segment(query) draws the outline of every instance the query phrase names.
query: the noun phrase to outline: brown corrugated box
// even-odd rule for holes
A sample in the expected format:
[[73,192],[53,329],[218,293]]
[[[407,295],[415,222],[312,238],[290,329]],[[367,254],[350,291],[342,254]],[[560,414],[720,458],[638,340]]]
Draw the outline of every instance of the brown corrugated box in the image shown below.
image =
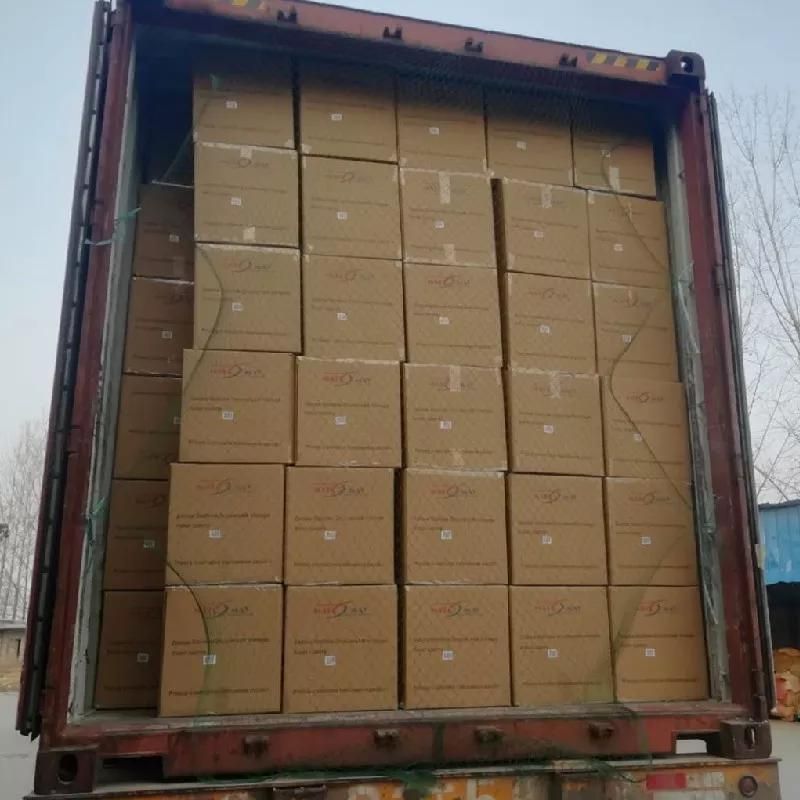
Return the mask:
[[98,654],[94,706],[101,709],[142,708],[153,708],[157,705],[162,632],[163,591],[105,591],[103,595],[102,621]]
[[576,185],[594,189],[655,197],[656,192],[655,179],[653,133],[644,116],[629,112],[621,113],[619,109],[604,108],[597,104],[585,104],[577,110],[573,125],[573,147]]
[[195,273],[194,348],[201,349],[284,352],[295,353],[301,351],[301,284],[299,250],[227,245],[197,245]]
[[696,585],[698,581],[697,566],[697,543],[694,530],[692,502],[686,487],[675,486],[667,479],[646,479],[606,478],[605,483],[605,498],[608,534],[610,583],[620,585]]
[[503,388],[500,370],[472,367],[405,364],[403,385],[405,453],[406,466],[504,471],[507,467],[507,460]]
[[521,706],[576,704],[613,701],[612,663],[606,587],[515,587],[510,588],[512,673],[514,705]]
[[396,709],[397,705],[398,646],[397,591],[396,586],[344,586],[340,587],[288,587],[286,595],[286,628],[285,632],[283,709],[284,713]]
[[343,466],[398,467],[402,464],[401,445],[400,370],[398,362],[321,359],[302,357],[297,359],[297,464],[312,466]]
[[195,146],[195,202],[194,233],[195,241],[297,247],[299,235],[298,190],[298,159],[296,151],[258,147],[198,142]]
[[403,256],[405,262],[496,268],[496,252],[492,198],[489,178],[485,175],[414,169],[400,169],[401,186]]
[[405,264],[404,269],[406,320],[409,360],[418,363],[453,364],[493,367],[503,366],[497,274],[494,270]]
[[194,77],[193,120],[195,141],[286,148],[294,148],[294,126],[291,64],[289,58],[275,57],[265,59],[247,54],[245,62],[240,51],[234,56],[197,65]]
[[194,223],[193,219],[194,211],[193,190],[189,187],[149,184],[139,187],[139,209],[135,218],[136,229],[132,270],[135,276],[157,277],[191,281],[193,277],[194,240],[193,231]]
[[280,710],[283,590],[279,585],[229,585],[225,586],[169,587],[165,593],[164,645],[159,710],[160,716],[193,716],[276,712]]
[[599,383],[596,376],[562,374],[524,369],[507,370],[507,393],[509,408],[509,439],[511,470],[518,472],[534,472],[597,476],[603,476],[603,443]]
[[510,705],[510,678],[508,612],[508,588],[504,586],[410,586],[404,588],[404,708],[425,708],[489,707]]
[[373,68],[353,67],[335,63],[321,63],[308,62],[299,64],[299,88],[300,148],[303,154],[397,162],[397,138],[394,77],[389,73]]
[[302,161],[302,180],[304,252],[308,254],[349,256],[369,258],[400,259],[402,255],[400,221],[399,177],[397,166],[372,162],[303,156]]
[[169,464],[177,459],[179,448],[179,436],[181,421],[181,378],[123,375],[121,381],[120,402],[117,426],[114,473],[116,478],[167,480],[169,471]]
[[482,91],[480,87],[443,82],[418,80],[405,78],[398,81],[398,141],[400,165],[428,169],[443,169],[468,172],[481,172],[486,170],[486,142]]
[[500,261],[506,270],[561,277],[589,279],[590,275],[588,221],[586,194],[584,190],[504,179],[495,183],[498,239],[500,243]]
[[508,566],[506,534],[504,474],[497,472],[454,472],[419,470],[404,470],[403,475],[403,577],[404,583],[487,584],[504,584],[508,582]]
[[708,698],[708,678],[704,634],[699,591],[694,587],[638,587],[610,587],[609,593],[616,700],[624,702],[686,700],[701,700]]
[[508,478],[508,504],[511,583],[521,585],[603,585],[607,584],[606,548],[602,483],[601,478],[542,475],[511,474]]
[[114,480],[111,487],[108,525],[106,533],[106,546],[103,588],[107,590],[153,590],[164,589],[165,552],[168,518],[169,489],[167,481]]
[[591,275],[594,281],[624,285],[668,289],[670,280],[670,271],[667,235],[663,202],[594,192],[588,192]]
[[166,585],[181,585],[280,582],[283,574],[284,468],[278,465],[228,464],[172,464],[170,478],[169,527],[167,540]]
[[324,358],[348,358],[405,361],[402,264],[398,261],[318,256],[303,256],[303,304],[304,354]]
[[689,483],[691,473],[687,414],[684,387],[681,383],[615,377],[602,379],[603,389],[603,410],[606,474],[613,477],[642,477],[668,478],[683,483]]
[[180,443],[180,460],[186,462],[247,463],[291,463],[293,459],[295,378],[294,356],[288,354],[254,353],[232,351],[186,350],[184,356],[183,391]]
[[492,177],[573,186],[573,162],[569,108],[564,104],[542,95],[488,91],[486,99],[488,167]]
[[285,584],[391,584],[394,580],[394,474],[391,469],[360,469],[300,467],[288,469],[286,495]]
[[673,381],[678,380],[678,367],[671,294],[665,290],[608,285],[595,283],[593,287],[598,369],[600,374]]
[[525,367],[547,370],[587,374],[595,373],[595,341],[591,286],[590,281],[558,278],[546,276],[506,273],[504,290],[507,364],[512,367]]
[[183,349],[190,346],[192,338],[193,288],[191,284],[165,280],[135,277],[131,280],[123,370],[127,372],[172,375],[180,375],[182,369]]

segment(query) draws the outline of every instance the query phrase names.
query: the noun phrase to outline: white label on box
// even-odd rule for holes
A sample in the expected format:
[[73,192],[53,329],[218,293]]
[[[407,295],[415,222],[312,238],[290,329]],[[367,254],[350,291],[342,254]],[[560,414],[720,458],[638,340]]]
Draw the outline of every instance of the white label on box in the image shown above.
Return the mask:
[[656,652],[655,648],[651,648],[647,647],[649,648],[645,648],[645,657],[652,658],[656,657]]
[[335,416],[334,418],[334,422],[336,426],[345,426],[347,423],[347,417],[345,416]]
[[169,234],[168,239],[170,243],[180,243],[180,237],[178,234],[173,233]]
[[242,303],[238,301],[233,301],[231,304],[231,310],[234,312],[239,312],[243,311],[243,303]]
[[336,655],[329,655],[325,654],[324,657],[324,666],[329,667],[336,666]]
[[440,420],[439,425],[440,430],[451,430],[453,425],[452,420]]
[[440,135],[440,128],[437,126],[430,126],[428,129],[430,135],[432,135],[436,136]]
[[523,140],[517,140],[516,143],[516,148],[520,150],[527,150],[527,142]]
[[342,113],[336,112],[332,112],[330,116],[331,121],[338,122],[342,121],[343,117]]
[[156,546],[155,540],[151,539],[143,539],[142,545],[144,550],[154,550]]
[[208,535],[210,539],[222,539],[222,533],[221,529],[214,528],[208,530]]
[[553,434],[555,430],[555,426],[550,424],[544,424],[543,427],[543,432],[547,434]]
[[173,425],[176,426],[180,426],[180,423],[181,419],[179,416],[175,416],[174,418],[173,416]]
[[539,328],[539,332],[542,334],[549,335],[551,334],[551,329],[549,325],[545,324],[540,324]]
[[557,659],[559,656],[559,652],[557,648],[547,648],[546,653],[548,659]]
[[222,419],[226,421],[234,421],[234,412],[230,410],[222,410],[221,415]]
[[641,544],[647,546],[652,544],[652,540],[650,536],[642,536],[641,539]]
[[162,330],[161,333],[161,338],[165,340],[172,340],[173,338],[173,332],[170,330]]
[[635,432],[632,434],[634,441],[638,442],[642,442],[643,438],[641,434],[637,432]]
[[453,531],[450,529],[441,529],[440,533],[440,537],[442,541],[451,541],[453,538]]
[[332,530],[327,529],[323,531],[323,539],[326,541],[332,541],[336,540],[337,536],[337,530]]
[[339,210],[336,214],[337,220],[344,221],[348,220],[348,212],[343,210]]
[[238,102],[235,100],[231,100],[229,99],[225,101],[225,108],[228,109],[234,110],[238,109]]
[[614,251],[617,252],[623,252],[624,248],[622,244],[620,243],[615,243],[613,247]]
[[547,534],[542,534],[541,537],[541,543],[545,545],[550,545],[553,543],[553,539],[551,535]]
[[341,312],[337,312],[336,317],[338,321],[347,321],[348,319],[348,314],[345,312],[339,311]]
[[438,324],[444,326],[446,326],[450,324],[450,318],[447,316],[439,316],[438,319]]
[[454,651],[450,650],[442,650],[442,661],[454,661]]
[[445,222],[442,220],[435,220],[434,223],[434,228],[440,230],[445,228]]
[[202,662],[204,666],[212,666],[216,664],[217,657],[216,654],[206,654],[202,656]]
[[534,238],[539,239],[543,239],[545,235],[544,231],[536,229],[533,232]]
[[149,653],[145,652],[137,652],[136,659],[137,663],[144,664],[148,663],[150,659]]
[[230,203],[232,206],[241,207],[242,205],[242,198],[237,196],[232,196],[230,199]]
[[633,340],[633,336],[630,334],[622,334],[621,339],[622,337],[622,341],[626,344],[630,344]]

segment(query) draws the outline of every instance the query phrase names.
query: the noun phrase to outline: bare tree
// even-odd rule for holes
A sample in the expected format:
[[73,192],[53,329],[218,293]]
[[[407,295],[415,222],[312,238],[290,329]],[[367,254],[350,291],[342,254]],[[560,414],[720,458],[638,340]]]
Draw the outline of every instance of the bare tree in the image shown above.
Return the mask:
[[727,142],[726,167],[735,264],[737,275],[757,486],[761,500],[787,500],[800,498],[800,126],[791,93],[777,98],[764,90],[749,97],[731,96],[723,106]]
[[0,455],[0,619],[24,620],[26,615],[30,585],[42,483],[47,424],[44,418],[25,422],[21,427],[15,441],[5,454]]

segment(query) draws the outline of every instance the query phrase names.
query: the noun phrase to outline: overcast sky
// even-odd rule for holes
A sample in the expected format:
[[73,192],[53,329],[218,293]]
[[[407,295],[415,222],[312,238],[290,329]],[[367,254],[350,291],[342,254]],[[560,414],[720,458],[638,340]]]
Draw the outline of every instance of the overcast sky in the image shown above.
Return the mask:
[[[24,420],[36,415],[49,405],[84,77],[92,3],[87,0],[49,0],[46,4],[0,1],[0,65],[3,77],[3,112],[0,116],[0,334],[0,410],[0,449],[6,445]],[[800,53],[796,43],[800,22],[800,6],[793,0],[673,0],[667,4],[637,0],[569,0],[506,0],[502,4],[470,0],[441,0],[436,4],[419,0],[383,0],[343,4],[425,18],[435,13],[437,20],[659,56],[672,49],[696,50],[705,57],[711,87],[721,94],[735,88],[745,93],[767,86],[773,91],[794,90],[800,82]]]

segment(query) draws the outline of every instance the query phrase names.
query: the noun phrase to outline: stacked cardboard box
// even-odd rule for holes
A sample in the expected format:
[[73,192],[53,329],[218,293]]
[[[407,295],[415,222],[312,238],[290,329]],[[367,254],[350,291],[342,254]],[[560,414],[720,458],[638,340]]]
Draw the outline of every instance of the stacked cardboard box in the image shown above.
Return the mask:
[[[655,192],[652,140],[636,120],[610,118],[587,106],[576,115],[549,96],[528,97],[400,77],[379,70],[273,59],[200,67],[194,80],[194,206],[185,190],[152,186],[143,190],[130,306],[108,546],[101,659],[112,679],[98,682],[97,704],[159,704],[161,715],[326,712],[702,698],[706,691],[685,399],[679,379],[664,212]],[[132,641],[118,640],[119,615],[159,617],[166,596],[161,680],[156,671],[162,638],[143,624]]]

